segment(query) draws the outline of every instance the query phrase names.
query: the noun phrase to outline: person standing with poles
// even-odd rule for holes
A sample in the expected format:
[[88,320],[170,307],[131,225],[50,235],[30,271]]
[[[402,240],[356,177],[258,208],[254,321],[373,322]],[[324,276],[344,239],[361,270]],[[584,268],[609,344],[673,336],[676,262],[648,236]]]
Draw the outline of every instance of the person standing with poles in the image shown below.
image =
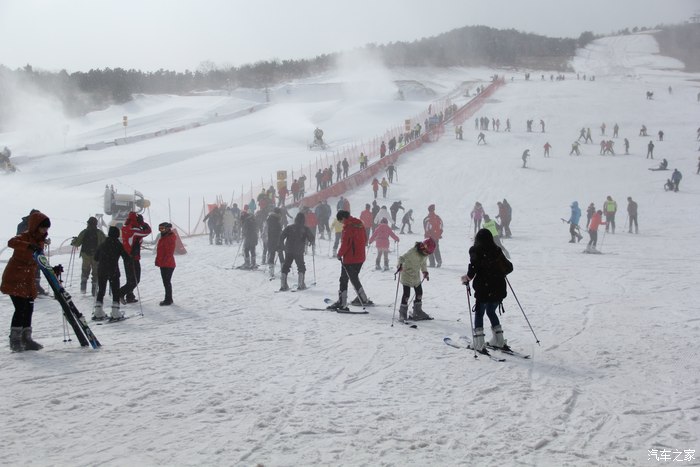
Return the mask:
[[106,291],[108,282],[112,291],[112,302],[110,319],[115,320],[121,319],[123,315],[120,309],[120,298],[119,294],[120,286],[120,274],[118,262],[121,257],[125,266],[129,263],[129,257],[124,248],[122,243],[119,238],[120,233],[117,227],[111,226],[108,231],[107,239],[98,247],[95,253],[95,259],[98,265],[97,272],[97,277],[98,287],[92,320],[99,321],[106,319],[107,317],[103,309],[103,302]]
[[306,270],[304,258],[304,253],[307,243],[311,244],[313,253],[315,238],[313,232],[305,224],[306,220],[303,212],[299,212],[295,217],[293,224],[286,227],[282,232],[280,238],[280,247],[284,246],[284,260],[281,270],[281,278],[280,291],[286,291],[290,289],[287,278],[290,271],[292,262],[296,262],[298,273],[298,282],[297,289],[302,290],[306,289],[305,280],[305,274]]
[[337,253],[337,259],[341,261],[341,272],[339,283],[338,301],[327,307],[328,310],[341,311],[348,311],[347,300],[348,282],[351,282],[358,295],[352,303],[363,306],[373,305],[372,301],[367,297],[359,278],[359,274],[366,257],[366,249],[367,239],[365,229],[361,220],[350,216],[349,211],[341,210],[336,213],[336,220],[343,222],[343,228],[340,247]]
[[90,217],[87,221],[87,228],[81,231],[71,242],[71,246],[76,247],[81,247],[80,254],[82,261],[80,288],[81,294],[87,294],[87,282],[92,274],[91,289],[91,295],[95,296],[98,284],[97,273],[97,262],[94,258],[95,253],[99,245],[105,241],[106,237],[102,230],[98,229],[98,221],[96,217]]
[[151,233],[151,227],[144,221],[143,217],[133,212],[130,212],[124,225],[121,230],[122,243],[129,259],[124,262],[125,273],[127,282],[118,292],[121,299],[122,304],[135,303],[138,301],[133,293],[140,281],[141,276],[140,257],[140,252],[142,239]]
[[[408,302],[412,287],[415,291],[415,296],[411,318],[413,320],[428,320],[432,319],[429,315],[424,312],[422,308],[422,298],[423,294],[422,285],[423,280],[429,280],[429,273],[427,267],[427,258],[431,254],[435,247],[435,242],[429,238],[421,242],[416,242],[414,246],[403,255],[399,257],[397,273],[400,273],[399,281],[403,287],[403,292],[399,309],[399,320],[404,321],[408,319]],[[420,274],[422,274],[423,279],[420,279]]]
[[474,244],[469,250],[470,261],[467,274],[461,277],[462,284],[467,285],[473,280],[474,294],[476,300],[475,307],[473,346],[477,352],[487,355],[483,326],[483,315],[487,314],[492,326],[493,336],[488,345],[498,349],[511,350],[503,336],[503,330],[497,315],[496,310],[507,295],[506,276],[513,271],[513,265],[505,256],[500,248],[494,243],[493,236],[489,230],[481,229],[476,234]]

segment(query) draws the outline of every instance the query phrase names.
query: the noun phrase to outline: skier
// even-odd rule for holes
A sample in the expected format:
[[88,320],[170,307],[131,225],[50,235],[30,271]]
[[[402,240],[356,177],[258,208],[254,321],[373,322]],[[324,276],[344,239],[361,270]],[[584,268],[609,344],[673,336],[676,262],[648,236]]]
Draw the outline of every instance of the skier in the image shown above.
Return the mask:
[[361,170],[365,169],[367,167],[368,163],[368,159],[364,152],[361,152],[359,157],[360,169]]
[[410,296],[411,288],[414,288],[415,294],[411,319],[414,320],[428,320],[432,319],[422,308],[422,299],[423,293],[420,275],[422,273],[423,280],[429,280],[429,273],[427,269],[427,257],[434,251],[435,245],[434,241],[429,238],[421,242],[416,242],[412,248],[399,257],[399,264],[396,272],[401,274],[399,279],[403,289],[399,311],[399,321],[405,321],[408,317],[408,301]]
[[382,192],[383,198],[386,198],[387,192],[389,186],[389,182],[387,181],[385,177],[383,177],[381,182],[380,183],[380,184],[382,188]]
[[551,145],[549,142],[546,142],[544,146],[544,157],[550,157],[550,150],[552,146]]
[[343,174],[343,178],[347,178],[349,173],[349,163],[347,159],[347,157],[345,157],[342,162]]
[[506,350],[510,349],[503,335],[503,330],[497,315],[496,310],[507,295],[506,282],[506,276],[513,271],[513,266],[495,242],[489,230],[481,229],[476,234],[474,244],[469,250],[470,261],[467,274],[461,277],[462,283],[467,284],[473,279],[474,295],[476,300],[475,307],[474,330],[474,349],[483,354],[487,354],[483,325],[483,315],[487,315],[491,324],[493,336],[488,344],[493,347]]
[[7,246],[13,249],[13,253],[3,272],[0,290],[3,294],[9,295],[15,308],[11,323],[11,329],[9,340],[11,352],[19,352],[25,350],[39,350],[44,347],[32,339],[32,317],[34,309],[34,301],[37,296],[37,287],[35,276],[38,266],[33,257],[34,252],[43,252],[51,222],[46,215],[36,210],[28,216],[27,229],[9,240]]
[[120,286],[120,274],[118,262],[121,257],[125,266],[129,261],[129,257],[125,250],[123,245],[119,238],[120,233],[118,227],[110,226],[107,237],[103,243],[98,247],[95,253],[95,259],[98,263],[97,272],[97,278],[98,288],[93,313],[92,319],[96,321],[104,320],[107,316],[103,310],[103,300],[106,293],[107,282],[109,283],[112,293],[111,319],[121,319],[123,315],[120,309],[120,298],[119,294]]
[[[392,164],[387,167],[386,172],[390,183],[393,183],[394,174],[396,173],[397,175],[397,171],[394,165]],[[398,180],[398,175],[397,177],[397,182]]]
[[630,144],[628,139],[626,138],[624,138],[625,154],[628,155],[629,155],[629,148]]
[[474,235],[481,227],[482,220],[484,215],[484,211],[481,203],[477,201],[473,209],[470,214],[473,221],[474,227]]
[[388,222],[391,218],[389,212],[384,204],[379,210],[375,216],[374,219],[374,224],[375,226],[379,225],[382,221],[383,219],[387,219]]
[[522,168],[526,168],[527,160],[527,159],[530,155],[529,153],[529,149],[526,149],[523,153],[521,157],[523,162]]
[[284,255],[281,243],[282,223],[282,213],[280,208],[274,208],[266,220],[268,241],[268,264],[270,277],[274,277],[274,269],[276,256],[279,256],[280,265],[284,263]]
[[[361,211],[360,218],[365,228],[366,232],[366,236],[369,238],[371,230],[373,226],[373,221],[374,217],[370,209],[371,208],[370,204],[365,204],[365,210]],[[337,239],[336,244],[335,249],[337,249]]]
[[575,154],[578,156],[580,156],[581,155],[580,150],[579,148],[580,144],[578,141],[574,141],[576,142],[572,143],[572,148],[569,155],[571,155]]
[[97,218],[91,216],[87,221],[87,228],[81,231],[71,242],[71,246],[76,247],[81,247],[80,254],[82,262],[80,288],[81,294],[86,294],[88,277],[91,277],[91,295],[94,297],[97,289],[97,261],[93,258],[98,247],[106,238],[102,230],[97,228],[98,223]]
[[580,242],[583,237],[580,233],[579,222],[581,215],[581,211],[577,201],[573,201],[571,205],[571,213],[569,218],[567,222],[570,225],[569,232],[571,236],[569,243],[575,243],[576,240]]
[[311,230],[305,226],[306,219],[303,212],[298,212],[294,219],[294,223],[283,230],[280,239],[280,245],[284,245],[284,261],[281,271],[281,282],[280,291],[284,291],[289,290],[287,278],[290,271],[292,262],[295,262],[298,270],[298,289],[303,290],[307,288],[305,282],[305,274],[306,270],[304,258],[304,251],[307,244],[311,244],[313,250],[315,238]]
[[258,241],[258,229],[254,218],[249,212],[243,212],[241,215],[243,243],[244,263],[241,267],[241,269],[257,269],[256,258],[256,248]]
[[223,241],[225,245],[232,245],[234,240],[234,231],[236,227],[236,218],[232,209],[225,206],[223,207],[222,224],[222,233]]
[[674,169],[674,170],[671,177],[671,181],[673,182],[674,186],[674,192],[678,192],[679,190],[679,185],[682,178],[681,172],[677,170],[679,169]]
[[443,231],[443,220],[435,212],[435,204],[428,205],[428,215],[423,219],[424,234],[424,238],[430,238],[434,241],[435,245],[434,251],[429,256],[430,267],[435,267],[440,268],[442,263],[441,253],[440,251],[439,244]]
[[638,221],[637,217],[638,213],[638,205],[631,197],[627,197],[628,203],[627,209],[629,220],[629,228],[628,233],[632,233],[632,227],[634,223],[635,234],[638,234]]
[[377,198],[379,187],[379,181],[376,177],[372,180],[371,184],[374,196],[375,201]]
[[411,224],[414,220],[412,216],[413,214],[413,210],[409,209],[404,215],[402,219],[402,226],[400,232],[400,234],[404,234],[404,230],[407,225],[408,227],[408,233],[411,234],[413,233],[411,229]]
[[[28,229],[28,220],[32,214],[39,211],[35,209],[31,209],[29,215],[22,217],[21,222],[17,226],[16,235],[20,235]],[[45,296],[49,295],[47,291],[41,287],[40,280],[41,274],[37,266],[35,274],[35,281],[38,295]],[[50,239],[46,237],[45,242],[46,245],[50,245]],[[10,150],[6,148],[8,151]]]
[[617,209],[617,203],[613,200],[611,196],[609,195],[603,205],[603,208],[606,220],[606,234],[609,230],[610,226],[612,229],[612,234],[616,233],[615,232],[615,216]]
[[176,235],[172,230],[172,225],[168,222],[161,222],[159,226],[160,237],[157,242],[156,251],[155,265],[160,268],[161,276],[165,292],[164,300],[159,303],[160,306],[168,306],[173,304],[172,291],[172,285],[171,281],[176,265],[174,257],[174,253],[177,239]]
[[123,304],[134,303],[138,301],[134,296],[133,291],[137,286],[140,281],[141,276],[140,255],[141,243],[143,238],[151,233],[151,227],[146,223],[141,215],[132,211],[128,214],[127,219],[121,230],[122,243],[129,258],[124,263],[126,279],[126,284],[120,289],[118,294]]
[[496,220],[491,219],[489,215],[484,214],[483,221],[483,229],[486,229],[490,231],[492,235],[494,243],[501,249],[507,258],[510,257],[508,252],[502,244],[500,240],[499,234],[499,230],[500,226],[494,221]]
[[376,264],[376,270],[382,270],[381,263],[382,256],[384,259],[384,271],[389,271],[389,257],[388,257],[390,246],[389,238],[393,238],[395,242],[399,242],[399,238],[392,230],[389,226],[387,219],[382,219],[382,221],[374,231],[368,241],[368,245],[372,243],[376,240],[377,253]]
[[602,219],[603,212],[601,210],[597,210],[595,214],[592,216],[591,221],[588,228],[590,239],[586,249],[587,252],[597,252],[596,248],[597,244],[597,239],[598,235],[597,232],[598,228],[601,224],[606,225],[606,223]]
[[314,212],[318,221],[318,227],[321,239],[324,239],[324,232],[327,232],[330,239],[330,231],[329,220],[332,214],[332,209],[328,204],[327,200],[322,200],[315,208]]
[[351,217],[349,212],[341,210],[336,215],[337,220],[343,222],[343,227],[341,244],[336,256],[342,263],[339,284],[338,301],[326,308],[330,310],[341,311],[348,311],[347,303],[348,281],[352,283],[358,295],[352,303],[365,306],[374,304],[367,296],[359,279],[359,273],[366,258],[365,253],[367,240],[364,227],[362,223],[359,219]]
[[478,145],[482,143],[485,145],[486,143],[485,138],[485,134],[482,132],[481,131],[478,135],[477,144]]
[[500,234],[503,234],[505,238],[511,238],[512,234],[509,227],[511,220],[512,209],[504,198],[503,202],[497,202],[498,210],[499,214],[495,217],[500,220]]
[[660,131],[659,129],[658,134],[659,141],[663,141],[664,133],[661,129]]
[[619,135],[619,125],[616,123],[615,122],[613,129],[613,138],[617,138]]
[[390,209],[389,209],[391,214],[392,224],[391,228],[394,229],[398,229],[396,222],[398,211],[401,210],[405,211],[401,201],[397,201],[391,204]]
[[587,221],[586,228],[588,228],[591,220],[596,211],[596,209],[594,205],[594,203],[590,203],[588,207],[586,212],[587,214]]

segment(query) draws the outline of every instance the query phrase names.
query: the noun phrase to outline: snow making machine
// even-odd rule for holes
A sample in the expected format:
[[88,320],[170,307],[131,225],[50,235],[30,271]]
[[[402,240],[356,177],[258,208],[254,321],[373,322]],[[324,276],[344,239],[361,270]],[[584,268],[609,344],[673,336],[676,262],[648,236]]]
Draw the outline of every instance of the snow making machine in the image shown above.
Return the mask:
[[144,198],[144,195],[137,190],[130,194],[117,193],[112,185],[106,185],[104,195],[104,214],[113,216],[109,225],[121,228],[125,221],[129,213],[133,211],[140,214],[146,210],[150,205],[150,201]]

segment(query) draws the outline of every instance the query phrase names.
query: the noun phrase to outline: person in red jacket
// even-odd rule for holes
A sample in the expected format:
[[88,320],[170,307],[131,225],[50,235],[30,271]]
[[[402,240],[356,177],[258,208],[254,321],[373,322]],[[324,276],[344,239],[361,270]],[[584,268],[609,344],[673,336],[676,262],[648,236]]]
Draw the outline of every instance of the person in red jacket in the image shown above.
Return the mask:
[[390,238],[394,239],[395,242],[399,242],[399,238],[388,225],[388,221],[385,217],[375,230],[369,240],[370,245],[376,240],[376,244],[378,253],[376,260],[376,270],[381,270],[381,258],[384,257],[384,271],[389,271],[389,260],[388,255],[390,247]]
[[376,178],[375,177],[371,183],[374,195],[374,199],[378,199],[377,198],[379,187],[379,180]]
[[165,291],[165,299],[158,304],[161,306],[168,306],[173,304],[172,293],[172,286],[171,281],[176,265],[174,257],[174,253],[176,245],[176,236],[172,229],[172,223],[164,222],[159,225],[160,238],[157,243],[155,265],[160,268],[161,276]]
[[598,235],[597,232],[599,225],[606,225],[606,222],[601,219],[603,214],[602,210],[598,210],[592,217],[589,226],[588,231],[590,238],[587,247],[586,251],[597,252],[596,248]]
[[350,216],[349,211],[339,210],[336,216],[337,220],[343,222],[343,228],[340,247],[337,253],[337,257],[342,263],[340,279],[339,295],[338,301],[328,307],[327,310],[344,311],[349,311],[347,304],[347,298],[348,280],[352,283],[358,295],[352,303],[353,304],[365,306],[374,304],[366,295],[359,278],[359,273],[366,258],[365,253],[367,239],[364,225],[361,220]]
[[374,217],[372,213],[370,204],[365,204],[365,210],[361,212],[360,216],[360,220],[361,220],[365,228],[366,232],[366,236],[369,237],[371,229],[373,225],[373,219]]
[[435,248],[433,253],[429,255],[429,267],[441,267],[442,262],[439,244],[443,231],[443,220],[435,212],[435,205],[431,204],[428,208],[429,214],[423,220],[424,231],[425,238],[432,238],[435,243]]
[[141,274],[140,259],[140,251],[142,239],[151,233],[151,227],[144,220],[142,216],[132,211],[129,214],[126,221],[121,230],[122,243],[129,259],[124,262],[124,266],[126,278],[126,284],[119,291],[119,296],[123,304],[138,302],[133,293],[133,291],[140,281]]

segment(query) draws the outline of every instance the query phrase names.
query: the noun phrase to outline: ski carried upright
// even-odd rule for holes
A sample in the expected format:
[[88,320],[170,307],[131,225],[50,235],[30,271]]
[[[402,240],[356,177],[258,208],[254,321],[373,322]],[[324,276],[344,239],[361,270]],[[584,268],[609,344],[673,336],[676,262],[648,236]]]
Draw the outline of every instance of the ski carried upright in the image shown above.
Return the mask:
[[32,255],[46,278],[54,293],[55,298],[61,305],[65,319],[71,326],[79,341],[81,346],[85,347],[90,346],[95,349],[101,346],[101,344],[92,332],[85,319],[74,304],[70,295],[62,286],[57,277],[46,256],[41,252],[36,252]]

